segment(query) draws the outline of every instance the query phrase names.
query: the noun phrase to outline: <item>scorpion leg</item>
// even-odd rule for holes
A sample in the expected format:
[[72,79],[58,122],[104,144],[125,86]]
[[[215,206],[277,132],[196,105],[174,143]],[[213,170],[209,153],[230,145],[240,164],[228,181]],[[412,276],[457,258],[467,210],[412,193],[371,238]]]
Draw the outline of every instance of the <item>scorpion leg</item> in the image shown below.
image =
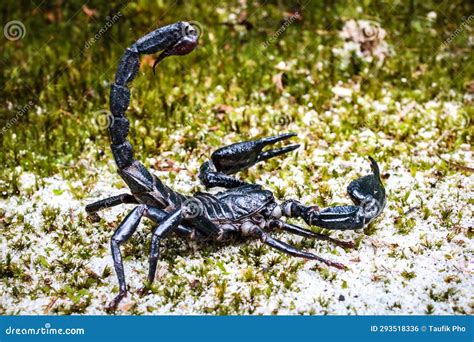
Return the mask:
[[370,223],[381,214],[386,203],[385,190],[381,181],[379,168],[375,160],[369,157],[373,173],[360,178],[351,182],[347,188],[348,193],[355,205],[337,206],[332,207],[321,210],[317,207],[307,207],[292,199],[282,204],[282,211],[285,216],[292,217],[300,217],[304,219],[307,224],[329,229],[340,230],[348,230],[359,229]]
[[204,235],[200,232],[180,224],[176,224],[176,217],[172,217],[173,214],[169,214],[159,208],[153,207],[149,207],[144,216],[159,224],[158,225],[153,232],[149,260],[149,270],[147,283],[142,288],[138,290],[138,294],[141,296],[145,295],[149,290],[149,286],[153,283],[156,272],[157,262],[159,255],[160,241],[173,231],[184,237],[188,238],[192,240],[197,239],[204,239]]
[[345,269],[345,266],[343,264],[335,262],[325,259],[313,254],[308,252],[302,251],[284,242],[274,238],[269,235],[265,232],[259,228],[255,226],[254,231],[255,235],[259,237],[259,238],[263,243],[284,253],[294,256],[319,261],[329,266],[335,267],[341,269]]
[[159,253],[159,245],[161,240],[167,236],[171,231],[177,228],[183,219],[183,214],[181,209],[178,210],[167,216],[158,226],[153,233],[152,237],[151,244],[149,259],[149,263],[148,284],[151,285],[154,281]]
[[134,196],[130,194],[125,193],[118,195],[114,196],[104,199],[98,201],[90,204],[85,207],[86,211],[88,215],[92,220],[97,221],[99,220],[99,216],[97,214],[98,211],[112,207],[122,204],[138,204]]
[[[152,284],[154,280],[156,272],[158,257],[159,259],[159,248],[160,241],[164,238],[171,232],[179,228],[183,220],[192,218],[199,232],[200,236],[209,234],[218,235],[221,231],[203,216],[195,216],[195,208],[191,206],[191,207],[184,206],[171,213],[166,215],[155,230],[152,237],[149,260],[148,286]],[[161,215],[157,209],[152,215]],[[192,230],[189,231],[192,235]]]
[[[182,225],[178,225],[174,231],[181,236],[194,240],[204,239],[205,235],[201,231],[197,231],[186,226]],[[150,207],[146,213],[146,217],[150,219],[159,225],[169,214],[158,208],[154,207]]]
[[111,302],[108,307],[109,310],[115,310],[122,299],[127,295],[127,291],[122,257],[119,246],[129,239],[135,231],[138,226],[143,215],[146,210],[146,205],[140,205],[133,209],[122,222],[112,236],[111,245],[112,255],[115,269],[119,283],[119,293]]
[[220,148],[213,153],[210,161],[205,162],[201,167],[199,177],[202,183],[207,187],[219,186],[229,188],[236,187],[247,183],[236,179],[230,175],[246,169],[261,161],[265,161],[273,157],[281,155],[297,149],[300,145],[294,144],[279,148],[262,151],[265,147],[290,138],[297,135],[293,133],[288,133],[282,135],[264,138],[256,140],[240,142]]
[[298,235],[303,237],[310,238],[327,241],[331,242],[343,248],[353,248],[355,247],[352,242],[342,241],[329,237],[328,235],[317,233],[307,229],[305,229],[296,225],[287,223],[279,220],[272,220],[268,222],[268,227],[271,229],[278,229]]

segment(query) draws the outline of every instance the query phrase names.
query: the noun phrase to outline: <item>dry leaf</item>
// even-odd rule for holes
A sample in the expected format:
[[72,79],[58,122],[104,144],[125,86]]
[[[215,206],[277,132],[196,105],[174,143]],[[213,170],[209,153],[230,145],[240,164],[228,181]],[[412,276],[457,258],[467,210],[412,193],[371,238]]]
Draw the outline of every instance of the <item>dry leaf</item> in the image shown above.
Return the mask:
[[90,277],[96,280],[101,278],[100,277],[100,276],[95,273],[91,268],[87,267],[85,270],[86,274]]
[[300,22],[303,20],[303,16],[300,10],[296,9],[298,10],[295,10],[284,12],[284,21],[290,21],[290,22],[295,20]]
[[275,85],[277,89],[277,91],[282,92],[284,89],[284,83],[283,85],[284,78],[287,76],[283,73],[279,73],[275,75],[274,75],[272,79],[272,80]]
[[248,12],[244,10],[243,11],[239,13],[238,20],[237,18],[238,23],[243,23],[247,21],[248,16]]
[[46,12],[46,17],[48,20],[48,21],[52,22],[56,22],[56,16],[54,12]]
[[474,80],[472,80],[466,85],[467,91],[467,92],[472,94],[473,92],[474,94]]
[[382,277],[381,277],[377,275],[373,275],[371,278],[372,281],[374,282],[378,282],[382,280]]
[[85,14],[89,17],[93,17],[97,16],[97,10],[89,8],[87,5],[83,5],[82,9]]
[[231,112],[235,109],[232,106],[223,104],[220,104],[213,107],[213,111],[217,113],[226,113],[226,114]]
[[57,302],[58,298],[59,297],[53,297],[51,300],[46,306],[43,312],[44,314],[48,314],[51,310],[56,302]]
[[136,304],[136,302],[132,300],[128,300],[128,301],[121,305],[120,309],[124,312],[128,312],[133,309],[133,308]]
[[141,58],[141,66],[148,65],[146,66],[153,67],[155,61],[155,57],[151,55],[146,55]]

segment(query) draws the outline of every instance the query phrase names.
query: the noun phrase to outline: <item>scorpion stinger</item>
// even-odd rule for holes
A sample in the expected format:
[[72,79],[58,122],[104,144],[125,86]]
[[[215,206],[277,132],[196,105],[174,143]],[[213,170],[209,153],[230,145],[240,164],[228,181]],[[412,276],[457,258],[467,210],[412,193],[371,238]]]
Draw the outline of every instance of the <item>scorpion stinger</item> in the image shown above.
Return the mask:
[[160,242],[170,234],[175,233],[188,239],[210,240],[219,242],[251,237],[258,238],[267,245],[286,254],[318,261],[332,267],[343,269],[343,265],[337,262],[330,261],[309,252],[303,251],[270,236],[266,231],[276,229],[309,238],[329,241],[345,248],[354,246],[349,242],[339,241],[326,236],[280,220],[282,216],[303,218],[307,224],[332,229],[359,229],[380,215],[385,204],[385,195],[377,163],[372,159],[373,174],[354,181],[347,188],[355,206],[337,206],[320,211],[314,207],[307,207],[296,201],[287,201],[282,204],[277,203],[272,192],[264,189],[260,185],[249,184],[234,177],[235,173],[267,160],[296,150],[300,145],[292,144],[275,148],[269,147],[295,137],[294,132],[255,140],[236,143],[216,150],[209,161],[204,162],[200,169],[199,178],[206,187],[220,186],[228,189],[214,194],[202,192],[187,196],[174,191],[154,176],[138,161],[134,159],[132,146],[128,140],[129,122],[125,115],[130,102],[130,91],[127,84],[135,78],[139,69],[139,55],[162,52],[154,66],[168,56],[189,54],[196,46],[198,39],[197,31],[189,23],[179,22],[155,30],[139,39],[126,50],[120,61],[110,93],[110,107],[113,119],[109,128],[112,152],[120,175],[130,189],[131,194],[124,193],[87,205],[86,210],[91,219],[98,220],[98,211],[121,204],[132,204],[136,205],[119,225],[111,238],[111,251],[115,270],[119,284],[119,292],[107,308],[115,311],[120,301],[128,294],[120,246],[131,237],[144,216],[156,224],[152,235],[149,256],[149,269],[145,287],[138,292],[145,293],[153,283],[160,251]]

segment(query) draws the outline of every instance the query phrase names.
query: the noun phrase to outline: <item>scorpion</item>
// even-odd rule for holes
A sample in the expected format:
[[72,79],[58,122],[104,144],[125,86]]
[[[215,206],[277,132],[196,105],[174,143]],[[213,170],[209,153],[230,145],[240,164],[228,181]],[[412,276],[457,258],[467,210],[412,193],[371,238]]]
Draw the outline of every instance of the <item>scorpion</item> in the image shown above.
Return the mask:
[[198,43],[198,30],[189,22],[179,22],[156,29],[140,38],[126,50],[121,58],[110,92],[110,124],[108,128],[111,141],[111,149],[119,174],[131,191],[86,205],[87,216],[94,221],[99,220],[98,211],[122,204],[132,204],[136,205],[121,222],[111,238],[111,253],[120,291],[106,307],[114,311],[120,302],[128,294],[120,246],[128,240],[136,230],[143,216],[150,219],[156,226],[153,230],[149,255],[149,270],[145,285],[138,294],[146,294],[154,280],[160,251],[160,241],[173,232],[186,239],[223,242],[247,238],[259,239],[264,244],[290,255],[317,261],[339,269],[346,269],[343,264],[327,260],[312,253],[301,250],[270,235],[271,231],[277,230],[309,238],[329,241],[343,248],[355,248],[353,243],[334,239],[328,236],[287,222],[281,217],[301,219],[308,225],[331,230],[351,230],[360,229],[371,222],[381,214],[386,203],[385,192],[381,179],[378,164],[369,156],[372,173],[352,181],[346,189],[354,205],[334,206],[323,209],[313,205],[307,206],[292,198],[279,204],[271,191],[263,189],[261,185],[244,182],[233,175],[258,163],[296,150],[300,145],[294,144],[276,148],[265,148],[296,136],[292,133],[235,143],[218,149],[200,167],[198,178],[206,188],[220,187],[224,189],[216,193],[198,192],[191,196],[181,194],[168,187],[156,176],[151,174],[142,163],[134,159],[133,149],[127,138],[130,124],[125,114],[130,102],[130,90],[127,86],[137,75],[140,63],[140,55],[161,52],[154,63],[152,71],[166,56],[185,55],[194,50]]

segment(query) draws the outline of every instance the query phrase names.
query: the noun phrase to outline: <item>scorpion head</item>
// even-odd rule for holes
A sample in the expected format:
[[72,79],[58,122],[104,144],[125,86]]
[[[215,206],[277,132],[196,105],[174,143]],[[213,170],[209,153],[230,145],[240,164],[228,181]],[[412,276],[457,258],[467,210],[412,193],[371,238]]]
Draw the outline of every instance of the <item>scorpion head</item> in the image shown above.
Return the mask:
[[178,40],[174,42],[161,53],[155,61],[153,67],[153,72],[155,72],[156,65],[160,63],[163,59],[169,56],[176,55],[184,55],[188,54],[194,50],[198,43],[199,34],[200,32],[199,28],[191,23],[181,22],[181,27],[180,36]]

